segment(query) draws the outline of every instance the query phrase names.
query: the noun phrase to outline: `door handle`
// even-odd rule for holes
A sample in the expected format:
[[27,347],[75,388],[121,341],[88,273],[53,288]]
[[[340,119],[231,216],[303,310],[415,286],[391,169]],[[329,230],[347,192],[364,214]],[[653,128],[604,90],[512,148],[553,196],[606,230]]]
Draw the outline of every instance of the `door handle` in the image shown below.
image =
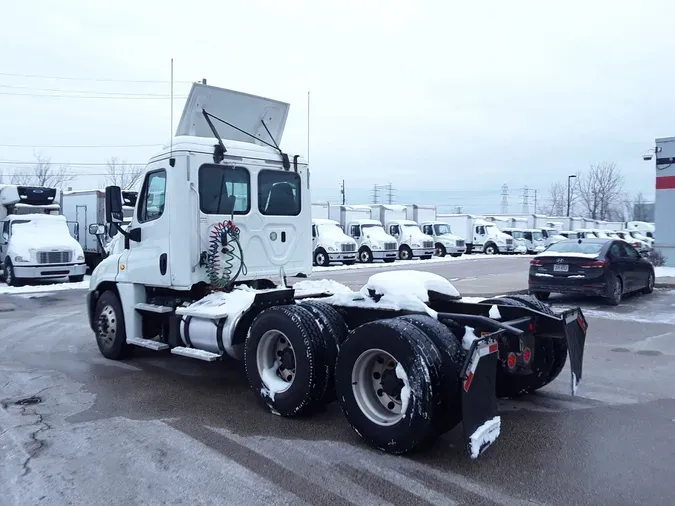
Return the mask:
[[168,254],[164,253],[160,255],[159,260],[159,265],[160,273],[162,276],[166,274],[168,261],[167,263],[167,255]]

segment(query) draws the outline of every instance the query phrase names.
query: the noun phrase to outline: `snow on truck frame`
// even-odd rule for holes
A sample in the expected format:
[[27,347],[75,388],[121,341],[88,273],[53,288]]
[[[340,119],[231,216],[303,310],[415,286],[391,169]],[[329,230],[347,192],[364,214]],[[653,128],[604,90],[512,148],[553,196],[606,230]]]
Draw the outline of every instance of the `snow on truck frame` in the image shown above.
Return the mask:
[[[573,389],[581,378],[586,322],[579,308],[556,314],[533,298],[513,296],[466,304],[448,281],[432,273],[399,271],[376,273],[359,292],[328,280],[300,282],[287,288],[285,275],[312,274],[310,191],[307,165],[296,156],[290,158],[278,148],[289,106],[283,103],[195,83],[192,88],[172,145],[149,161],[131,225],[121,230],[125,244],[116,249],[94,269],[87,298],[88,317],[101,353],[109,359],[123,359],[137,346],[208,361],[229,357],[244,360],[248,381],[256,398],[272,413],[288,417],[307,413],[337,399],[348,422],[369,445],[390,453],[405,453],[462,423],[471,456],[477,457],[500,433],[496,396],[518,396],[541,388],[559,375],[569,353]],[[106,188],[106,220],[116,227],[123,220],[119,187]],[[270,281],[281,278],[279,287]]]

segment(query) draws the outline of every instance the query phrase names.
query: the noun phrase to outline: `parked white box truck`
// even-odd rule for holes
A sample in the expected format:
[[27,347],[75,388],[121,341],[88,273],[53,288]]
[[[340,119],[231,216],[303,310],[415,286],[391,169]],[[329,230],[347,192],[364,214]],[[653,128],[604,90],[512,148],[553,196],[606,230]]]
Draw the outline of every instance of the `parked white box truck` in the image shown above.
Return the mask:
[[433,238],[423,233],[416,222],[407,218],[407,207],[402,205],[376,205],[371,206],[372,211],[371,216],[374,219],[378,219],[384,226],[387,233],[396,239],[398,247],[398,255],[400,260],[410,260],[414,258],[429,259],[433,256],[435,250]]
[[331,218],[334,219],[335,214],[339,214],[339,222],[346,234],[355,240],[357,244],[358,260],[363,263],[370,263],[374,260],[382,260],[387,263],[394,262],[398,255],[398,246],[395,238],[387,234],[379,221],[371,218],[371,209],[367,206],[352,206],[343,205],[339,206],[330,206]]
[[339,223],[333,220],[316,218],[312,217],[312,236],[314,265],[326,267],[331,263],[337,262],[341,262],[346,265],[351,265],[355,263],[357,252],[357,245],[355,240],[345,234]]
[[8,185],[0,185],[0,264],[5,282],[11,286],[17,286],[31,280],[66,278],[74,282],[82,281],[86,270],[83,250],[77,241],[72,237],[65,217],[60,214],[60,205],[61,191],[55,188]]
[[[107,256],[106,247],[117,233],[117,228],[106,225],[105,216],[105,191],[94,189],[92,190],[77,190],[64,192],[62,196],[62,212],[69,223],[76,223],[74,236],[81,246],[84,252],[86,264],[91,268],[96,267],[101,260]],[[138,194],[134,191],[122,191],[123,213],[124,213],[123,226],[128,225],[131,221]]]
[[323,219],[330,219],[330,204],[327,202],[323,202],[321,203],[312,203],[311,208],[311,212],[312,218]]
[[513,238],[506,234],[500,231],[494,222],[489,222],[473,215],[465,214],[439,214],[438,219],[449,224],[454,233],[465,240],[467,254],[474,252],[482,252],[489,255],[504,253],[514,253],[515,251]]

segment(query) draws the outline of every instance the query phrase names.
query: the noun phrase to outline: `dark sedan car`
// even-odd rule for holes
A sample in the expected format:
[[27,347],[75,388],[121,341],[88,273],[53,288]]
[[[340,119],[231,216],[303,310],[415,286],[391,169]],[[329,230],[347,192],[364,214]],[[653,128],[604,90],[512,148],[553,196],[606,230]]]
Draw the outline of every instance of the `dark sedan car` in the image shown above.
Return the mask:
[[544,252],[538,255],[530,261],[529,282],[529,291],[540,300],[545,300],[553,293],[592,295],[605,297],[611,305],[619,305],[623,294],[640,291],[646,294],[653,292],[655,277],[654,269],[651,263],[640,255],[637,250],[625,241],[619,240],[596,238],[598,239],[578,239],[561,241],[553,244]]

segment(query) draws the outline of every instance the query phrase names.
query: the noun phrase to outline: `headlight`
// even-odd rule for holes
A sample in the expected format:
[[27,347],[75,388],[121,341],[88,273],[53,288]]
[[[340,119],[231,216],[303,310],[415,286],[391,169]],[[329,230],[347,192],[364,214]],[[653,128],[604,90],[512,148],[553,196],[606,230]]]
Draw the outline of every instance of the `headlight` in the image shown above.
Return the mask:
[[421,246],[421,244],[419,243],[412,243],[412,247],[415,248],[420,248]]
[[78,255],[77,257],[77,261],[84,261],[84,255]]
[[16,255],[14,258],[14,261],[17,262],[27,262],[30,260],[25,259],[21,256],[20,255]]
[[378,243],[372,243],[371,245],[371,249],[374,250],[380,250],[382,249],[382,245]]
[[448,240],[444,240],[443,243],[445,246],[449,246],[454,247],[456,245],[455,242],[456,241]]
[[333,247],[329,247],[326,249],[330,252],[335,252],[336,250],[337,249]]

